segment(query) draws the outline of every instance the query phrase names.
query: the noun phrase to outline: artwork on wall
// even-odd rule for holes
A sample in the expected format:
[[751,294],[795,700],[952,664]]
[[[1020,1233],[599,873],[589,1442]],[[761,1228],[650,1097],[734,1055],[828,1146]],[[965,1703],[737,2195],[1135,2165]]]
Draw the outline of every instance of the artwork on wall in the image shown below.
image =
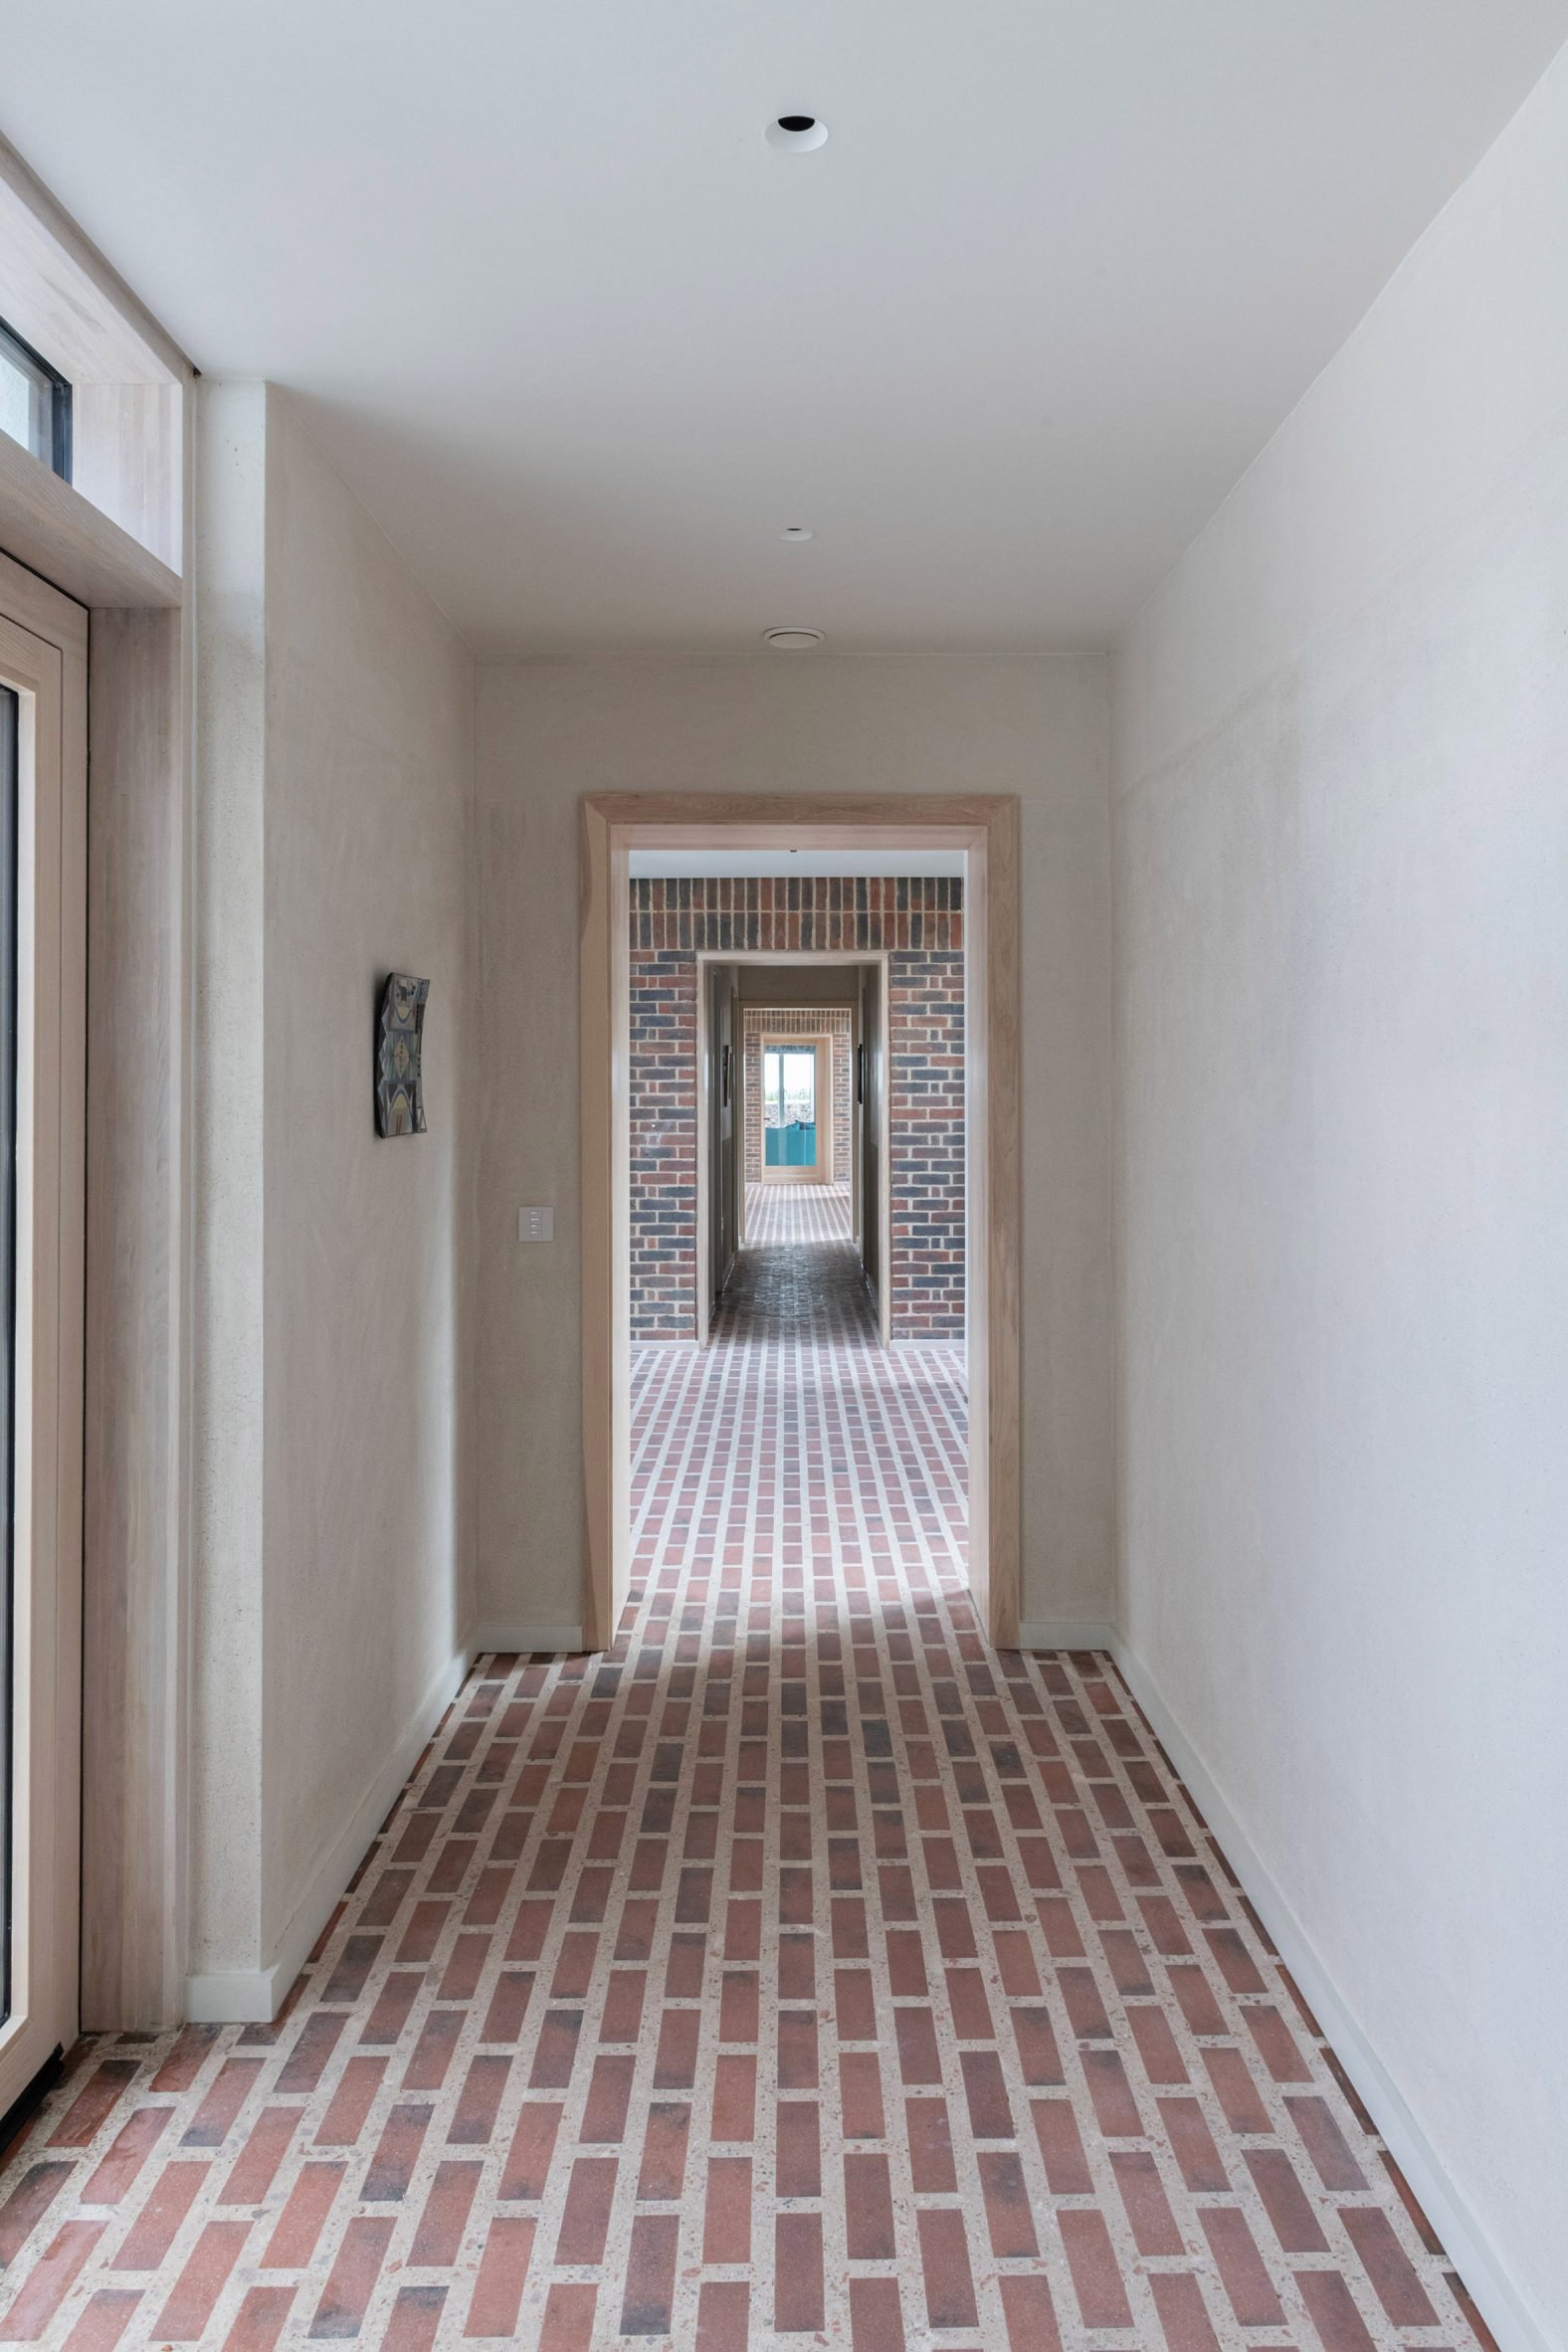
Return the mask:
[[377,1133],[383,1137],[424,1133],[427,1127],[422,1094],[422,1033],[430,980],[397,973],[388,974],[380,996],[376,1048],[375,1094]]

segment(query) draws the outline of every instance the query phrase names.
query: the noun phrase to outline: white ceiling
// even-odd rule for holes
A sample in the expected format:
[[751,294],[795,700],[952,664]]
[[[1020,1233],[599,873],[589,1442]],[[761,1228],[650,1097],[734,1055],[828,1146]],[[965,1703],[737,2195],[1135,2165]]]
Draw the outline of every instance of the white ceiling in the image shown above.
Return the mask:
[[[421,577],[482,652],[591,647],[751,651],[771,624],[825,628],[831,650],[1032,650],[1102,642],[1121,625],[1259,449],[1568,37],[1568,0],[793,0],[790,6],[719,0],[61,0],[7,12],[0,125],[206,371],[270,376],[307,396],[318,436]],[[806,156],[765,145],[766,120],[792,109],[821,114],[831,140]],[[792,521],[817,533],[799,546],[777,536]]]
[[695,851],[630,850],[629,869],[632,878],[759,877],[964,877],[968,862],[964,851],[816,851],[762,850]]

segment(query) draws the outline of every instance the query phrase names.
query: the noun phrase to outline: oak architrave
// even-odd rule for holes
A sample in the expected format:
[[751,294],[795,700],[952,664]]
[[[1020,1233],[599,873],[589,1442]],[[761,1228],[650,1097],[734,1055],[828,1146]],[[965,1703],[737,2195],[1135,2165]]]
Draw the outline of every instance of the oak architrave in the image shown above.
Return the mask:
[[612,793],[585,795],[581,805],[580,1008],[584,1640],[595,1649],[613,1639],[629,1587],[630,1362],[628,872],[631,849],[963,850],[967,857],[965,923],[966,1286],[970,1429],[970,1582],[982,1620],[997,1648],[1017,1646],[1021,1585],[1020,1327],[1021,1184],[1018,800],[992,795],[736,795]]

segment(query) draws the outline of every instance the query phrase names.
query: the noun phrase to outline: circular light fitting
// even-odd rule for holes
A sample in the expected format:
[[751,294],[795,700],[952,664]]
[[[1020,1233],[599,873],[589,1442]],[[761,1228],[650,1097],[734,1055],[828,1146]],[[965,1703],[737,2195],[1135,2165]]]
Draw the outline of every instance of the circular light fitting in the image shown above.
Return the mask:
[[768,143],[777,148],[798,152],[813,151],[826,143],[829,134],[827,125],[815,116],[799,113],[788,113],[777,117],[766,126],[765,137]]
[[780,534],[781,538],[789,542],[801,542],[810,540],[814,534],[808,526],[797,524],[792,524],[784,527]]
[[818,647],[823,641],[824,633],[816,629],[797,627],[780,627],[767,630],[764,634],[764,641],[771,649],[783,652],[808,652]]

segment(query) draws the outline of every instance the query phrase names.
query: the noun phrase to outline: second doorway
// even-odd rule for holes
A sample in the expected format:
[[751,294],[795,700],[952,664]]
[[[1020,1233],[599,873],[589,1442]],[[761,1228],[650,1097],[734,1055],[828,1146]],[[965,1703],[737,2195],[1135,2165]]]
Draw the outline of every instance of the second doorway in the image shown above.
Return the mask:
[[741,1249],[776,1223],[773,1205],[782,1189],[820,1205],[828,1223],[855,1243],[882,1344],[890,1337],[891,1301],[884,1273],[890,1262],[887,955],[822,951],[806,959],[764,951],[698,954],[696,1067],[697,1071],[696,1338],[705,1344]]

